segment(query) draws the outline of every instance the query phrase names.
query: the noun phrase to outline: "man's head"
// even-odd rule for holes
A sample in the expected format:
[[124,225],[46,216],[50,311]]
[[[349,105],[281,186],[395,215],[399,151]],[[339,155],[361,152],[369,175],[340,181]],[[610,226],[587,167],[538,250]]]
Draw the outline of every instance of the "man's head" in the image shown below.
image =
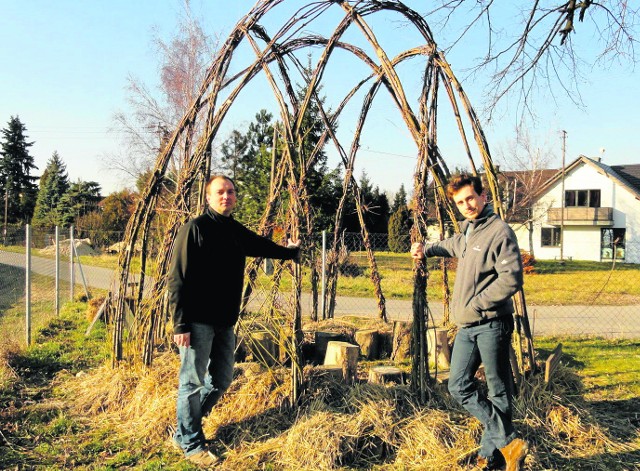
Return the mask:
[[447,185],[447,193],[463,216],[468,219],[476,219],[482,212],[487,202],[483,189],[480,177],[464,174],[454,176]]
[[235,207],[237,200],[236,190],[234,182],[230,178],[223,175],[213,175],[208,181],[205,188],[206,198],[207,202],[211,208],[218,213],[225,216],[229,216]]

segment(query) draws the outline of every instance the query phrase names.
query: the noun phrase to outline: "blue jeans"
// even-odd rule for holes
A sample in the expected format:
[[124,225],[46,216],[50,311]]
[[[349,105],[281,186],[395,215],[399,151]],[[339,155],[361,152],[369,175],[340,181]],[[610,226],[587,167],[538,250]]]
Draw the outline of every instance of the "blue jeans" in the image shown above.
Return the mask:
[[[505,315],[480,325],[460,328],[456,336],[453,347],[448,388],[454,399],[483,424],[484,428],[479,455],[489,458],[494,454],[495,450],[505,447],[515,436],[512,420],[513,377],[509,357],[509,349],[514,323],[512,315]],[[483,363],[489,396],[482,394],[474,377],[481,363]]]
[[206,324],[192,323],[191,328],[190,347],[179,347],[181,363],[179,374],[179,382],[177,404],[177,426],[174,440],[183,450],[187,456],[205,450],[205,439],[202,427],[202,420],[211,410],[231,383],[233,378],[235,340],[234,327],[217,328]]

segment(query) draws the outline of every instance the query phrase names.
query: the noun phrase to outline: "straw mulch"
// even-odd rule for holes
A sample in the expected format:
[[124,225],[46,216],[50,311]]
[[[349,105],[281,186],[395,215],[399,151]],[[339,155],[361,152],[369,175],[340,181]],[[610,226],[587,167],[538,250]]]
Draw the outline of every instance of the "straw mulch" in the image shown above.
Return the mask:
[[[340,469],[455,470],[472,468],[481,432],[480,424],[455,405],[443,386],[435,383],[428,405],[418,406],[406,385],[388,387],[365,383],[349,386],[338,383],[310,367],[305,368],[306,387],[298,407],[291,407],[288,400],[290,390],[288,369],[269,370],[256,364],[239,364],[231,388],[204,422],[205,435],[214,440],[216,451],[224,456],[223,469],[333,470]],[[524,469],[603,469],[599,463],[603,454],[620,454],[621,469],[635,469],[630,457],[636,456],[640,447],[637,436],[630,432],[626,441],[612,435],[609,429],[594,417],[580,395],[580,381],[570,370],[560,365],[552,387],[545,384],[539,375],[528,378],[515,403],[515,420],[517,428],[531,444],[531,451]],[[67,393],[73,398],[74,411],[96,425],[115,430],[120,437],[128,437],[150,455],[167,446],[168,428],[174,424],[178,357],[170,352],[156,358],[153,369],[136,371],[104,367],[65,382]],[[571,468],[572,460],[579,460],[580,468]]]

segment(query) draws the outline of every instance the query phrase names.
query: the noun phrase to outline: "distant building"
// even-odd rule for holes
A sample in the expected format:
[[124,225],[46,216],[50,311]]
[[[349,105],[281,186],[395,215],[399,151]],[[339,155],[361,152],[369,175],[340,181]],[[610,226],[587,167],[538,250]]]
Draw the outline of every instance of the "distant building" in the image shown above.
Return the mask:
[[[640,264],[640,164],[610,166],[601,162],[600,158],[593,159],[582,155],[565,167],[564,176],[562,170],[558,170],[537,188],[530,206],[530,219],[515,209],[513,219],[509,219],[509,211],[506,211],[507,219],[516,231],[521,249],[532,248],[536,259],[560,259],[562,244],[562,257],[566,259],[593,261],[611,261],[614,257],[617,261]],[[517,190],[515,203],[505,199],[511,209],[518,206]],[[530,224],[522,224],[527,218]]]

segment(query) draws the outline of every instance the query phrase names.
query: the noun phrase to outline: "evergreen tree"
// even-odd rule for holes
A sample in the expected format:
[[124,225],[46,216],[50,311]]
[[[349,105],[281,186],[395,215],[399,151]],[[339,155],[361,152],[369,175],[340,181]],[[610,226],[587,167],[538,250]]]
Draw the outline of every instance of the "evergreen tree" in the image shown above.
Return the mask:
[[[388,228],[389,208],[389,204],[387,196],[381,191],[378,186],[374,187],[370,179],[364,170],[358,183],[360,191],[364,221],[368,231],[372,233],[387,233]],[[355,204],[352,200],[349,200],[345,212],[345,228],[347,232],[360,232],[360,224]]]
[[273,127],[271,123],[272,115],[265,110],[261,110],[255,116],[255,120],[249,125],[247,133],[243,134],[236,130],[232,131],[231,136],[222,144],[222,155],[221,159],[224,171],[235,181],[238,187],[238,205],[234,216],[248,225],[256,224],[262,215],[268,198],[271,170],[271,158],[273,134]]
[[60,203],[65,194],[69,189],[69,184],[66,166],[56,151],[54,151],[40,179],[40,186],[37,197],[33,219],[33,225],[45,225],[50,226],[59,225],[63,225],[66,219],[65,214],[70,210]]
[[[328,170],[326,153],[322,147],[314,156],[314,165],[307,170],[305,183],[309,197],[309,204],[314,212],[313,219],[314,231],[320,232],[326,229],[331,229],[342,190],[342,183],[340,177],[340,172],[337,168],[332,171]],[[321,94],[322,87],[318,87],[315,94],[319,97],[320,105],[313,97],[307,107],[301,122],[300,134],[304,137],[302,144],[302,159],[305,161],[310,158],[325,130],[325,124],[320,111],[320,107],[325,101]],[[310,56],[303,72],[306,82],[305,86],[299,86],[296,94],[299,102],[303,100],[308,90],[308,85],[313,73]],[[324,110],[330,120],[332,110]],[[338,126],[334,125],[334,133]]]
[[407,206],[407,194],[403,183],[401,185],[398,191],[395,195],[393,204],[391,208],[391,214],[395,213],[400,209]]
[[388,233],[388,240],[389,250],[393,252],[400,253],[409,251],[410,247],[410,232],[412,225],[410,213],[406,205],[392,214],[389,220]]
[[101,189],[100,184],[94,181],[87,182],[80,180],[70,184],[69,188],[61,198],[59,204],[59,212],[62,225],[67,226],[74,223],[79,217],[88,213],[96,210],[101,198],[100,193]]
[[31,175],[31,171],[37,168],[34,163],[34,159],[29,153],[29,149],[34,143],[27,141],[25,126],[16,115],[9,120],[7,128],[1,130],[3,138],[0,153],[0,191],[7,208],[7,222],[12,223],[19,222],[26,223],[30,220],[33,213],[37,189],[35,182],[38,178]]

